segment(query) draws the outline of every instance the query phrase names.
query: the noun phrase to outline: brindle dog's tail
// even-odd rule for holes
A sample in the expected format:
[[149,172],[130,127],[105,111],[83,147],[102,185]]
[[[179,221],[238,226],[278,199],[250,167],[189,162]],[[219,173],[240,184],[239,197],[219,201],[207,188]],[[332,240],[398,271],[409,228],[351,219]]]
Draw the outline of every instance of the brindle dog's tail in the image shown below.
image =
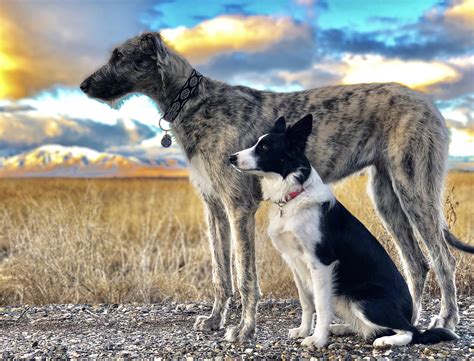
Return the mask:
[[445,228],[444,231],[444,237],[447,243],[453,247],[459,250],[469,253],[474,254],[474,246],[461,242],[458,238],[453,235],[449,230]]

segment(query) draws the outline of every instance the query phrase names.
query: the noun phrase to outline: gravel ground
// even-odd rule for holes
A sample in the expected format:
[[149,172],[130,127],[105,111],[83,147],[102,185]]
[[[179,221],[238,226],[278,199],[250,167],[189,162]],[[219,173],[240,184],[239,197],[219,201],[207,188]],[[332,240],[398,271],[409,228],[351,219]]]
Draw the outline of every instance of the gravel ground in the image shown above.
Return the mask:
[[[258,328],[256,340],[251,343],[240,345],[229,344],[223,340],[224,331],[209,333],[195,332],[192,327],[196,315],[208,313],[211,307],[209,303],[176,303],[104,305],[52,305],[37,307],[12,307],[0,308],[0,358],[32,358],[53,357],[70,358],[89,357],[94,358],[113,357],[130,358],[155,356],[159,357],[248,358],[366,358],[443,358],[474,359],[474,297],[459,297],[461,317],[457,332],[461,337],[459,341],[428,346],[418,345],[381,350],[374,349],[371,344],[356,336],[346,337],[331,337],[328,347],[318,350],[308,350],[300,346],[299,342],[287,339],[287,329],[298,326],[301,314],[298,302],[294,300],[265,300],[259,304]],[[436,314],[440,301],[433,299],[424,304],[424,316],[421,321],[422,328],[427,326],[429,316]],[[239,318],[239,310],[234,305],[231,309],[229,323],[236,323]]]

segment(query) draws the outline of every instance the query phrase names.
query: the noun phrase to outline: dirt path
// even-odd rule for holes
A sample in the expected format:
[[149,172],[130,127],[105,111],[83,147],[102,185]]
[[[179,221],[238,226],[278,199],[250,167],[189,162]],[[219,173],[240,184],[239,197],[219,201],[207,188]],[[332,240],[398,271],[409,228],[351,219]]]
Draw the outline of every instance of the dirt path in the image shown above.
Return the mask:
[[[210,303],[174,303],[115,305],[54,305],[39,307],[0,308],[0,357],[7,358],[60,357],[74,358],[85,357],[121,357],[125,358],[146,357],[196,357],[204,358],[217,357],[274,358],[313,357],[338,358],[348,356],[360,358],[367,357],[395,357],[474,358],[474,297],[461,297],[459,301],[461,318],[457,331],[462,338],[456,342],[427,346],[419,345],[382,350],[375,350],[370,343],[356,337],[331,337],[329,347],[313,352],[300,346],[298,341],[287,340],[287,329],[297,326],[300,319],[300,309],[296,300],[282,301],[266,300],[259,305],[258,331],[255,342],[243,345],[231,345],[222,340],[224,331],[212,333],[194,332],[192,326],[196,315],[209,313]],[[425,303],[421,326],[426,327],[428,319],[438,308],[438,299]],[[239,316],[239,310],[231,309],[229,323],[235,323]]]

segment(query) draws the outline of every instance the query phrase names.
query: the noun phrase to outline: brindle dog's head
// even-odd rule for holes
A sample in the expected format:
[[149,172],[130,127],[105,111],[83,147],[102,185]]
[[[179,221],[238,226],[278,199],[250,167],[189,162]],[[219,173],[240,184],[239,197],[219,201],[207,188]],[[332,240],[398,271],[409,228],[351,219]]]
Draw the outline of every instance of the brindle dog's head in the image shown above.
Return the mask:
[[138,92],[147,93],[154,90],[161,86],[163,79],[161,68],[165,67],[168,60],[168,51],[163,43],[159,33],[147,33],[128,40],[124,43],[113,50],[111,57],[107,63],[87,78],[81,83],[80,87],[88,96],[110,102],[112,102],[132,92]]

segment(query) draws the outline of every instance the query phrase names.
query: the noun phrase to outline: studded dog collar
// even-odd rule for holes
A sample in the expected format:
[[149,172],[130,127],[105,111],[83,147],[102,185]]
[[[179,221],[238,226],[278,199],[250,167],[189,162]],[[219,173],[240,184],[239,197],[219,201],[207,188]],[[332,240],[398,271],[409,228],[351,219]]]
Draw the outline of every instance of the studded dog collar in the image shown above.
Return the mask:
[[172,143],[172,139],[168,132],[172,129],[168,128],[168,129],[163,128],[161,124],[162,120],[172,123],[176,118],[184,106],[188,101],[191,97],[201,81],[203,77],[201,73],[193,69],[190,75],[185,83],[177,94],[173,99],[167,110],[159,121],[159,125],[162,131],[166,132],[165,133],[161,141],[162,146],[166,148],[170,147]]

